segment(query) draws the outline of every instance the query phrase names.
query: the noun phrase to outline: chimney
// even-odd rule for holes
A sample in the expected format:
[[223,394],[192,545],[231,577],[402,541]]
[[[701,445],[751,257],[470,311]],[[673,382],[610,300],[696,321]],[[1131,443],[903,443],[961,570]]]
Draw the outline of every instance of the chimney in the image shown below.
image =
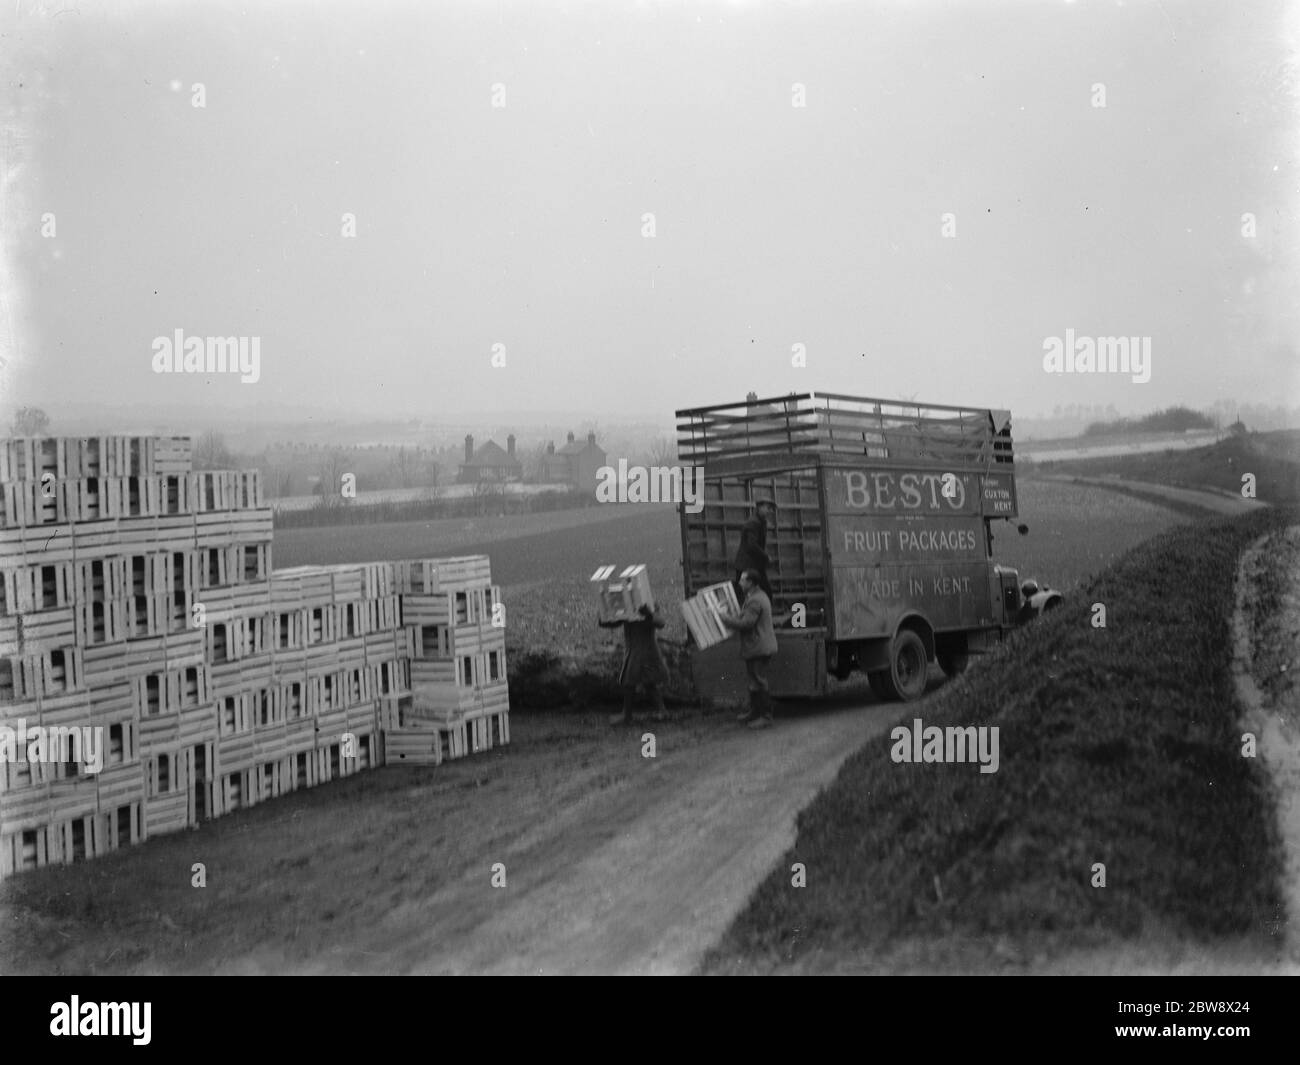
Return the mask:
[[747,404],[752,405],[756,404],[758,399],[757,393],[752,391],[747,394],[746,400]]
[[514,434],[509,434],[507,438],[507,452],[509,456],[513,458],[515,454],[516,439]]
[[588,444],[594,447],[596,439],[594,431],[589,431],[588,436]]
[[468,463],[471,461],[473,453],[473,436],[467,434],[465,438],[465,462]]
[[572,444],[574,441],[574,434],[571,430],[567,435],[567,443]]

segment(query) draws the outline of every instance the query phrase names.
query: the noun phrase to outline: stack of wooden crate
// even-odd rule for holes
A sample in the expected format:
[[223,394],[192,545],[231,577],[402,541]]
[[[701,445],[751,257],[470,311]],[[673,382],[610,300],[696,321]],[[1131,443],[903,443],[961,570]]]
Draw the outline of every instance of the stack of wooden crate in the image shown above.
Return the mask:
[[[18,870],[89,857],[387,761],[436,762],[508,741],[503,628],[492,624],[500,602],[485,557],[272,570],[272,513],[263,506],[257,472],[192,471],[187,437],[0,440],[0,727],[17,736],[16,759],[0,755],[0,878]],[[102,740],[103,764],[97,773],[84,759],[27,761],[27,729],[90,728]]]
[[396,562],[395,574],[402,605],[402,618],[412,637],[411,696],[392,706],[391,732],[409,734],[396,742],[419,747],[419,752],[403,750],[408,760],[433,762],[498,746],[509,741],[504,615],[499,589],[491,583],[490,562],[486,556]]

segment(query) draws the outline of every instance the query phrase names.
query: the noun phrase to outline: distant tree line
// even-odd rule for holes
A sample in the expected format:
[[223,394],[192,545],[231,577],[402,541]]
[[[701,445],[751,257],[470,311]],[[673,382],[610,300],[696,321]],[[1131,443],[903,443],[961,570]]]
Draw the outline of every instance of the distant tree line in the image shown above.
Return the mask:
[[1181,406],[1175,406],[1135,418],[1124,417],[1089,423],[1083,431],[1082,436],[1095,436],[1131,433],[1180,432],[1192,430],[1216,429],[1215,419],[1209,415]]
[[15,437],[38,437],[48,435],[50,420],[47,414],[41,409],[32,407],[23,407],[15,413],[10,429],[11,435]]
[[403,501],[358,502],[347,500],[322,498],[318,504],[306,509],[275,511],[274,523],[276,529],[345,525],[357,525],[463,517],[500,516],[583,508],[598,505],[592,493],[571,489],[526,494],[506,493],[501,485],[484,485],[469,496]]
[[429,448],[377,445],[349,448],[290,444],[268,446],[261,453],[243,454],[229,448],[220,432],[210,430],[194,439],[193,461],[195,470],[259,469],[262,474],[264,495],[269,499],[298,496],[340,497],[344,475],[351,475],[353,488],[358,492],[402,488],[423,488],[435,490],[440,486],[443,468]]

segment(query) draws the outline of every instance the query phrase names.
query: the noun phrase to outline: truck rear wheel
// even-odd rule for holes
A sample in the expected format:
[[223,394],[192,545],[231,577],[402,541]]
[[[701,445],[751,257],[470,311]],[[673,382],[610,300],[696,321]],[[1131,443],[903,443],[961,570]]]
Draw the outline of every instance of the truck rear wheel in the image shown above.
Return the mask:
[[906,702],[917,700],[925,694],[928,660],[924,643],[919,635],[910,629],[902,629],[895,637],[890,650],[890,669],[883,673],[889,692],[893,698]]

